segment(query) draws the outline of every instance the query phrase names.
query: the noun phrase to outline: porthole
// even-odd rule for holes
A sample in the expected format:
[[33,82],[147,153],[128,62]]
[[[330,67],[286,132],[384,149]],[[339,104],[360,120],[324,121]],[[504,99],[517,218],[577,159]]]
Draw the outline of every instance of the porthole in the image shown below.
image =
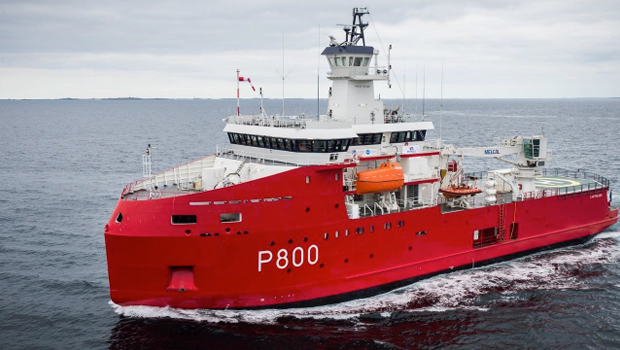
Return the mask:
[[123,218],[123,217],[122,213],[119,212],[115,220],[116,223],[118,223],[122,222]]

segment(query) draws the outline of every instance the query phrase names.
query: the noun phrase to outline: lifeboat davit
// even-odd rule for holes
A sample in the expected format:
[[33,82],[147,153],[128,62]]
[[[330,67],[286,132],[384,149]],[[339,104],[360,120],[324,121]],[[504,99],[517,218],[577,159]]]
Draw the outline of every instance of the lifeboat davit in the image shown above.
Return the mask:
[[404,184],[404,175],[400,163],[394,162],[384,162],[377,168],[364,171],[358,173],[356,183],[356,194],[361,194],[387,192],[395,190],[403,186]]
[[439,192],[443,194],[447,198],[455,198],[468,195],[472,196],[478,193],[480,193],[483,191],[479,188],[473,187],[463,184],[456,186],[453,184],[446,188],[439,189]]

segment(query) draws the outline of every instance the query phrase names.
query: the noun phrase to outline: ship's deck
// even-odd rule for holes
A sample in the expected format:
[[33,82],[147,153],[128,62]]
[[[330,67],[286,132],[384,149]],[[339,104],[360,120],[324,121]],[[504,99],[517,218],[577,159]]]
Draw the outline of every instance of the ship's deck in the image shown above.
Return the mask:
[[581,193],[604,188],[609,186],[609,180],[601,177],[594,176],[590,173],[582,172],[578,171],[564,174],[560,173],[552,174],[548,173],[536,179],[535,184],[537,191],[541,191],[550,192],[554,194],[561,195]]

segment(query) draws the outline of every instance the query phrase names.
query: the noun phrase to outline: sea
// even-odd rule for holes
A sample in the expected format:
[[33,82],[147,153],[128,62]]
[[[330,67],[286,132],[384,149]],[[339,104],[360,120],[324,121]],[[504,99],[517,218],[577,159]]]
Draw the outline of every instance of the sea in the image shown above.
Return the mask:
[[[186,310],[140,306],[123,307],[110,302],[103,228],[112,214],[123,185],[142,177],[141,156],[151,144],[155,172],[216,152],[216,145],[227,144],[223,119],[236,111],[236,99],[145,99],[67,100],[0,100],[0,202],[0,349],[514,349],[620,349],[620,225],[614,225],[583,244],[547,251],[493,265],[436,276],[381,295],[337,304],[309,308],[252,310]],[[426,114],[436,127],[427,136],[459,147],[493,145],[499,137],[546,134],[552,154],[548,167],[589,170],[611,179],[614,205],[620,206],[620,98],[582,99],[503,99],[385,100],[386,105],[409,113]],[[326,100],[285,99],[284,114],[310,117],[326,113]],[[466,160],[467,172],[507,166],[495,160]],[[241,100],[241,113],[257,113],[261,102],[256,99]],[[270,114],[282,113],[282,100],[265,100],[265,111]]]

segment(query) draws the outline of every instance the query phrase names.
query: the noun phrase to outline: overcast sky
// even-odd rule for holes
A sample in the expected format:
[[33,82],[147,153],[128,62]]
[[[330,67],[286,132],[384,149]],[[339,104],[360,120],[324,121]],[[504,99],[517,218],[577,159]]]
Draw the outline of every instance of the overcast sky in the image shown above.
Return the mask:
[[[318,68],[321,97],[328,97],[327,61],[318,55],[329,42],[328,35],[335,35],[340,42],[344,39],[343,30],[335,24],[350,23],[353,6],[367,6],[371,15],[364,18],[371,23],[366,32],[367,44],[382,50],[392,43],[392,89],[379,82],[375,91],[389,98],[413,97],[421,94],[424,73],[427,98],[439,97],[442,63],[444,72],[443,98],[554,97],[599,97],[620,96],[620,0],[589,0],[511,1],[489,0],[454,1],[368,1],[364,3],[348,1],[199,0],[175,1],[0,0],[0,98],[86,98],[125,97],[215,98],[236,97],[236,68],[265,90],[265,98],[282,98],[282,82],[279,73],[284,65],[286,97],[316,97]],[[242,97],[259,97],[244,83],[241,92]],[[380,65],[387,62],[386,56],[379,55]]]

